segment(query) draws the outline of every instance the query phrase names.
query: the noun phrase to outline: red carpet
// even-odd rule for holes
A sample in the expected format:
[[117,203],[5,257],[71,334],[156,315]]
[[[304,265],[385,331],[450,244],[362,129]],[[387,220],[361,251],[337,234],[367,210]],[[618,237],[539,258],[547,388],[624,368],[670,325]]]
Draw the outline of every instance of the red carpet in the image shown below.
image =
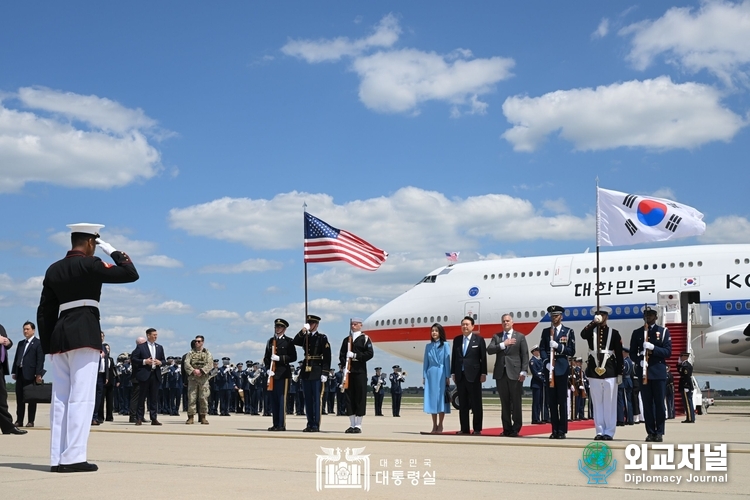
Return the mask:
[[[551,432],[551,424],[524,424],[520,433],[521,436],[543,435],[549,435]],[[588,420],[568,421],[568,432],[594,428],[594,423],[593,419]],[[502,427],[496,428],[486,428],[482,430],[482,435],[491,436],[499,436],[502,432]],[[456,431],[444,431],[442,435],[455,435]]]

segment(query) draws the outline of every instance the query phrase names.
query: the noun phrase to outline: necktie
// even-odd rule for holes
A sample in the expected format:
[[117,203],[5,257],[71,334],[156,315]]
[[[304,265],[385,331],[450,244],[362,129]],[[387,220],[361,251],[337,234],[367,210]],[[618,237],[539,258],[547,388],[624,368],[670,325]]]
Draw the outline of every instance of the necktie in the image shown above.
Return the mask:
[[463,354],[465,355],[467,351],[468,343],[469,345],[469,339],[467,335],[465,338],[464,336],[463,350]]
[[23,360],[30,344],[31,344],[31,340],[27,340],[24,349],[23,354],[22,354],[19,366],[22,367],[23,367]]

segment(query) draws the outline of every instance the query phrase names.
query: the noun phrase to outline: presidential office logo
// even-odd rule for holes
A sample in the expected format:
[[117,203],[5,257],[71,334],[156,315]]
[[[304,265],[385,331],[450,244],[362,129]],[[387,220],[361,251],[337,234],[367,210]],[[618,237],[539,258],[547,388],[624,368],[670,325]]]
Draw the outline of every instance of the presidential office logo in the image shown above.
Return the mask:
[[370,487],[370,455],[361,455],[365,448],[345,448],[343,459],[341,449],[337,447],[337,449],[321,447],[324,455],[316,455],[316,490],[321,491],[325,489],[357,489],[369,491]]
[[606,444],[599,442],[592,442],[584,448],[582,458],[578,463],[580,471],[589,478],[588,484],[607,484],[606,478],[616,469],[617,461],[613,460],[612,451]]

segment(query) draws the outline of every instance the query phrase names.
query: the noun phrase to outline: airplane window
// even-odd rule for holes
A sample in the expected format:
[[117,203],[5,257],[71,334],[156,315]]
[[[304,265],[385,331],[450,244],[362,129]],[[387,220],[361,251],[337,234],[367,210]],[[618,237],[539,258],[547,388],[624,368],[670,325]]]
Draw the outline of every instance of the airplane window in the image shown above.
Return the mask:
[[488,276],[486,275],[484,275],[484,280],[487,280],[488,278]]
[[498,273],[497,277],[498,279],[502,279],[503,276],[502,273]]
[[741,310],[742,308],[742,304],[740,302],[736,302],[735,304],[735,308],[738,310]]
[[388,325],[390,325],[390,320],[387,320],[386,323]]
[[424,323],[427,323],[428,322],[428,318],[426,317],[424,317]]
[[520,318],[522,317],[522,313],[520,312],[521,311],[517,312],[517,317]]
[[411,318],[411,324],[414,324],[415,323],[415,319],[413,318]]
[[541,272],[539,271],[537,271],[537,276],[541,276]]
[[533,311],[532,314],[532,315],[535,319],[537,316],[537,311]]
[[574,308],[572,313],[574,317],[577,317],[579,313],[579,312],[577,308],[575,310]]
[[746,264],[750,263],[750,259],[746,258],[744,260],[745,265]]
[[576,271],[577,274],[581,274],[581,270],[579,267]]
[[638,265],[636,265],[635,268],[636,271],[640,270],[640,266]]
[[648,264],[644,265],[644,270],[648,270],[649,268]]
[[611,266],[609,270],[611,271],[609,272],[614,272],[614,266]]
[[691,261],[689,262],[688,263],[688,267],[693,267],[693,262]]
[[544,275],[547,276],[549,275],[549,271],[547,270],[546,269]]
[[434,323],[434,317],[430,317],[430,322],[433,323]]
[[589,273],[589,269],[587,267],[585,270],[586,275],[587,274]]
[[735,264],[740,264],[740,260],[739,259],[735,259]]
[[664,263],[663,262],[661,266],[663,270],[664,269],[666,268],[666,264]]
[[595,308],[593,306],[590,311],[590,315],[593,316],[595,312]]
[[492,274],[491,277],[491,279],[495,279],[495,274]]
[[518,277],[518,273],[516,272],[517,273],[513,273],[513,277],[516,278]]
[[606,272],[606,267],[602,267],[601,270],[602,273]]
[[444,322],[448,323],[446,322],[448,322],[448,317],[446,316],[444,316]]
[[652,269],[657,269],[658,267],[658,265],[657,264],[653,264],[652,267]]
[[675,263],[670,263],[670,268],[675,268]]
[[624,309],[625,314],[629,314],[630,312],[630,307],[628,306],[627,305]]
[[633,313],[637,314],[639,311],[639,306],[634,306],[633,309]]
[[514,313],[512,311],[508,313],[511,317],[512,318],[514,317]]
[[682,262],[680,262],[679,265],[680,268],[684,268],[684,263]]
[[529,313],[527,310],[524,315],[526,318],[529,318]]
[[750,302],[746,302],[745,305],[745,309],[750,309]]
[[421,318],[417,318],[417,322],[418,324],[421,323]]
[[525,277],[525,274],[527,273],[523,272],[521,273],[521,277]]
[[702,261],[698,261],[697,264],[698,267],[702,267]]
[[618,266],[618,271],[622,271],[623,269],[623,267],[622,266]]
[[398,322],[399,325],[402,324],[402,318],[401,320],[399,317]]
[[732,308],[732,304],[729,302],[728,301],[725,305],[725,307],[727,310],[731,310]]
[[621,315],[621,309],[620,307],[616,307],[615,312],[615,313],[619,315],[620,313]]

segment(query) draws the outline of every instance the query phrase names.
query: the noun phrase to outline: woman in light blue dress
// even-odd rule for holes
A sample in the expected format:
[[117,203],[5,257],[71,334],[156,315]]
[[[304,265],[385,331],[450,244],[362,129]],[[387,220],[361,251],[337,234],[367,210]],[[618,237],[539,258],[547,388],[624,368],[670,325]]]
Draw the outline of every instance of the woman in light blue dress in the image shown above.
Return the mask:
[[445,413],[450,413],[450,403],[445,400],[446,387],[450,384],[450,346],[446,341],[446,336],[444,328],[436,322],[431,328],[431,342],[426,345],[423,361],[424,407],[424,413],[431,414],[433,423],[432,433],[443,433],[443,422]]

